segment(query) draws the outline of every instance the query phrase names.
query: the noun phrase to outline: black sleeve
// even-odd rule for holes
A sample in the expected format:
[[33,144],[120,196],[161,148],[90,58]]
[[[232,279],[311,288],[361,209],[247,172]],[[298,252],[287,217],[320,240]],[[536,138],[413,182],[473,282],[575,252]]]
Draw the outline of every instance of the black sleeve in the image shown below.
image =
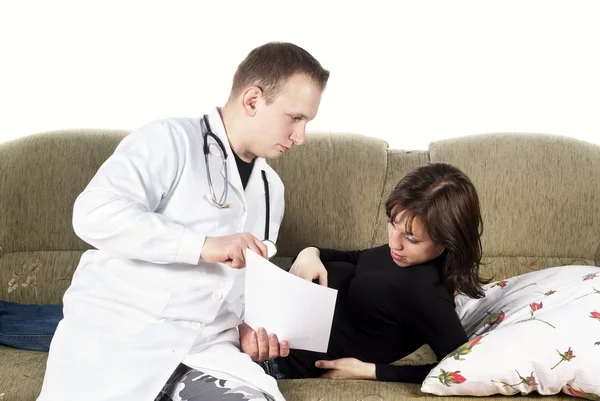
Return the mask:
[[414,383],[419,384],[423,382],[428,374],[437,364],[433,364],[412,366],[408,365],[404,366],[399,366],[383,364],[376,364],[376,379],[380,381],[389,381],[407,383]]
[[[417,287],[404,292],[404,308],[397,308],[398,318],[410,323],[414,331],[415,336],[422,338],[424,342],[430,346],[439,361],[464,343],[468,341],[466,333],[456,313],[452,297],[443,294],[444,290],[438,288],[439,294],[433,294],[427,290],[422,290]],[[397,366],[381,364],[376,364],[376,380],[415,383],[421,383],[426,377],[430,370],[438,364],[433,364],[417,366]]]
[[357,264],[359,257],[363,251],[361,250],[347,251],[343,251],[324,248],[318,248],[320,252],[320,258],[322,262],[346,262],[355,265]]

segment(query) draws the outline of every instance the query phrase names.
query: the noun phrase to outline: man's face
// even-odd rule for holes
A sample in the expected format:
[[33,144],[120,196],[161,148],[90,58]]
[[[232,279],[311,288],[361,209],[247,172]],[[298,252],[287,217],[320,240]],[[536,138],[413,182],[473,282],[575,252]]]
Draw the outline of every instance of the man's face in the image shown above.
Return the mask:
[[294,74],[282,86],[279,93],[275,98],[273,102],[267,105],[263,96],[258,101],[255,119],[255,129],[251,151],[256,155],[268,159],[274,159],[291,149],[293,145],[299,145],[304,144],[306,124],[316,117],[321,100],[322,92],[320,87],[304,74]]

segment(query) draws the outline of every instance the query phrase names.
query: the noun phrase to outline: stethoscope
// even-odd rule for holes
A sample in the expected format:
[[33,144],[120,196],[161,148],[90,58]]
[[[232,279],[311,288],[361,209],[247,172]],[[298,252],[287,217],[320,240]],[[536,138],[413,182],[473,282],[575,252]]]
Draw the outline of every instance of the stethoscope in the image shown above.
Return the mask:
[[[201,127],[203,139],[203,150],[205,158],[205,162],[209,192],[208,199],[213,205],[221,209],[230,208],[231,204],[226,204],[229,183],[228,178],[227,159],[228,155],[224,145],[220,138],[212,132],[207,115],[203,115]],[[222,160],[222,169],[224,173],[223,191],[218,199],[217,199],[214,187],[212,182],[208,158],[211,146],[216,146],[221,154]],[[266,216],[265,219],[265,231],[263,243],[267,248],[267,258],[270,259],[278,252],[276,246],[269,238],[270,214],[270,200],[268,183],[265,170],[261,170],[261,173],[264,185],[265,193]],[[208,137],[213,138],[216,143],[208,143]]]

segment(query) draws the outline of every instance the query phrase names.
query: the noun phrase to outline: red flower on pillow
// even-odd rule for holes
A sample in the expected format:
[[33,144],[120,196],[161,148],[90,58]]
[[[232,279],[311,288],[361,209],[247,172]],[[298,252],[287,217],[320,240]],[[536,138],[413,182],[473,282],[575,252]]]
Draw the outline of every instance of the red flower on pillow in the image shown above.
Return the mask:
[[581,396],[585,395],[585,392],[581,390],[576,390],[570,386],[567,389],[570,395],[577,397],[581,397]]
[[570,362],[571,362],[572,359],[576,357],[571,349],[571,347],[569,347],[568,350],[563,353],[557,350],[558,354],[561,356],[561,360],[555,365],[551,368],[551,370],[555,368],[561,363],[565,361]]
[[474,346],[478,344],[483,337],[484,336],[476,336],[475,338],[468,343],[468,348],[470,349]]
[[444,360],[451,357],[457,360],[466,360],[460,357],[469,354],[474,346],[477,345],[484,336],[478,335],[471,340],[460,346],[454,351],[443,359]]
[[577,390],[572,387],[571,385],[567,385],[567,391],[571,396],[576,397],[582,398],[594,401],[600,401],[600,396],[593,393],[587,393],[581,390]]
[[426,378],[435,378],[439,380],[442,384],[448,387],[454,384],[461,384],[465,382],[466,378],[459,374],[460,371],[451,372],[440,369],[441,374],[437,376],[429,376]]
[[[595,312],[590,312],[591,316],[590,317],[595,319],[599,321],[600,321],[600,312],[594,311]],[[600,345],[600,340],[599,342],[595,342],[594,345]]]
[[[488,326],[492,327],[490,326],[498,325],[504,320],[505,316],[505,314],[501,308],[498,312],[491,314],[487,313],[490,315],[485,321],[482,330],[485,331],[485,327]],[[476,334],[480,335],[481,334],[475,333]]]
[[491,288],[493,288],[497,286],[501,288],[505,288],[507,285],[508,281],[504,280],[502,280],[495,284],[490,287]]
[[595,278],[596,278],[599,273],[592,273],[588,274],[583,277],[583,281],[591,280]]
[[496,325],[500,324],[504,319],[505,318],[505,314],[501,308],[499,311],[491,315],[486,321],[484,325],[484,326],[489,325],[489,326]]
[[552,327],[552,329],[556,327],[546,321],[537,318],[533,316],[535,312],[543,308],[543,302],[538,303],[534,302],[534,303],[530,304],[530,310],[531,318],[523,320],[518,321],[514,324],[533,320],[537,320],[546,324]]
[[543,302],[538,303],[534,302],[535,303],[530,304],[530,313],[532,317],[534,313],[534,312],[543,308]]
[[466,380],[466,378],[459,374],[459,371],[457,371],[449,374],[450,379],[453,384],[460,384],[465,382]]
[[564,353],[565,360],[570,361],[576,356],[573,355],[573,351],[571,351],[570,346],[568,350],[568,351]]
[[528,377],[524,378],[524,381],[526,384],[531,386],[539,384],[536,381],[535,377],[533,375],[533,371]]

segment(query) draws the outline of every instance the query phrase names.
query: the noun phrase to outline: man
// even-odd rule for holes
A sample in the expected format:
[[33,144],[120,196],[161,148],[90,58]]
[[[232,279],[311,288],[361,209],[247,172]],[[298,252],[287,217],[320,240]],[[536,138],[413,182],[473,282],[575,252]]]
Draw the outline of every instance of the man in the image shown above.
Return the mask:
[[306,124],[316,116],[329,73],[306,51],[290,43],[269,43],[252,50],[236,71],[230,96],[226,104],[201,118],[177,118],[150,123],[127,136],[98,172],[74,204],[73,224],[76,234],[97,249],[88,251],[83,255],[64,298],[64,318],[60,323],[51,344],[45,379],[39,401],[85,400],[90,401],[210,400],[243,399],[283,399],[275,381],[239,349],[238,328],[243,308],[245,252],[248,248],[265,257],[268,252],[262,240],[276,241],[284,207],[283,184],[275,172],[265,162],[304,142]]

